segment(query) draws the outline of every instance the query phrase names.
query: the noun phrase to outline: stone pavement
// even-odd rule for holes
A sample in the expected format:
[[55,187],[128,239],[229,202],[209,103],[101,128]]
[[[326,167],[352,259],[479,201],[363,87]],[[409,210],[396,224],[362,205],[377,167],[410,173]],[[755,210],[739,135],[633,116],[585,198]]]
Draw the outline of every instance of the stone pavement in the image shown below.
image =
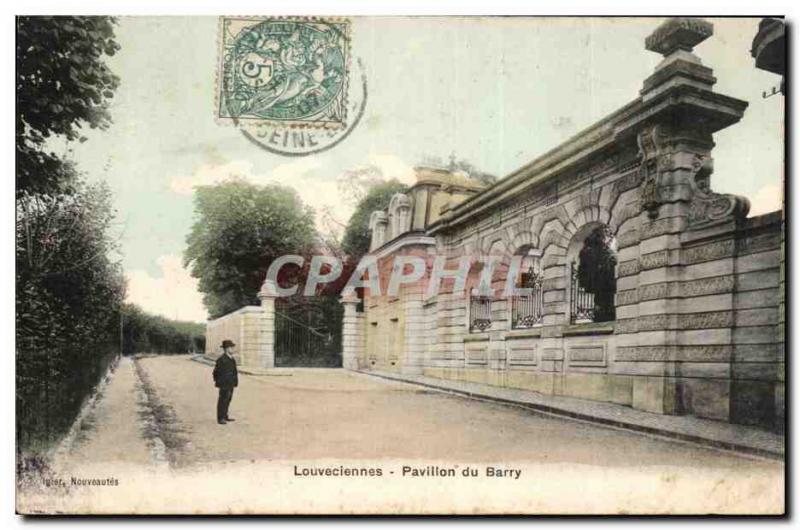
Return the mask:
[[473,398],[522,407],[537,411],[613,427],[621,428],[722,449],[776,459],[784,459],[784,435],[757,428],[688,416],[661,415],[637,410],[617,404],[593,401],[561,396],[546,395],[532,391],[505,388],[477,383],[447,380],[417,375],[400,374],[373,370],[358,372],[368,375],[395,381],[400,381],[449,392]]

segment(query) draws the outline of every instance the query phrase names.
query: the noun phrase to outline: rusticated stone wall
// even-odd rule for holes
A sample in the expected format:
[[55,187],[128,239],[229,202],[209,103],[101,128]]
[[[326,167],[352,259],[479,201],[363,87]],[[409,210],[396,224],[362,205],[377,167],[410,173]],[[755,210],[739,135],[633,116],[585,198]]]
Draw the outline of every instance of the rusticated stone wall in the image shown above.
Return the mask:
[[[780,212],[747,219],[749,204],[745,198],[712,192],[714,133],[740,121],[748,103],[713,92],[714,74],[690,50],[712,34],[712,25],[697,19],[669,19],[647,39],[647,48],[666,56],[634,101],[486,189],[450,208],[421,234],[403,234],[375,249],[388,273],[390,258],[412,251],[420,256],[444,255],[449,269],[455,269],[461,256],[503,255],[506,265],[513,254],[533,251],[540,256],[545,317],[539,326],[512,330],[509,300],[497,294],[491,303],[492,327],[474,332],[468,323],[469,297],[445,287],[434,296],[425,296],[424,285],[408,285],[394,298],[366,295],[365,348],[358,365],[374,369],[388,369],[616,403],[660,414],[683,414],[772,428],[783,416],[782,224]],[[614,236],[617,259],[616,321],[576,325],[570,319],[570,266],[590,232],[603,224]],[[506,268],[500,267],[493,286],[503,287]],[[474,271],[467,284],[473,287],[478,273]]]

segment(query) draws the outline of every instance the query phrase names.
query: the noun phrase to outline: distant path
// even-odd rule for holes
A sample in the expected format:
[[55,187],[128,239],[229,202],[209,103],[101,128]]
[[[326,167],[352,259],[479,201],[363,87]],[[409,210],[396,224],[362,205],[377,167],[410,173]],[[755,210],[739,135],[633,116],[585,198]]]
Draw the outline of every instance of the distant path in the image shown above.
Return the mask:
[[109,462],[126,462],[134,464],[151,464],[151,451],[143,435],[139,412],[139,397],[140,391],[137,387],[137,378],[131,358],[123,357],[116,368],[102,394],[98,399],[93,409],[88,412],[74,441],[71,448],[56,465],[60,466],[88,462],[98,463]]

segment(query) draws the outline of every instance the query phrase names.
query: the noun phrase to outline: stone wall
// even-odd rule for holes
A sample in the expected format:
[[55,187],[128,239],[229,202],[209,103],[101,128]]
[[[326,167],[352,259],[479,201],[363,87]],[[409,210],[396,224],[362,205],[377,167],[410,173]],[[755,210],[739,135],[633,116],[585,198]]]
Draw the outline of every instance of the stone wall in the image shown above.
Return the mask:
[[[395,372],[412,373],[421,373],[426,347],[422,304],[424,284],[402,286],[395,295],[369,296],[365,299],[363,316],[365,336],[364,343],[364,353],[359,364],[369,368]],[[406,245],[388,252],[384,256],[378,255],[378,267],[382,293],[387,293],[395,256],[415,256],[427,261],[430,256],[427,244],[411,237]]]
[[[485,332],[470,332],[467,320],[468,298],[445,289],[427,299],[422,292],[424,284],[408,287],[396,298],[377,297],[367,300],[366,348],[359,366],[533,390],[545,393],[612,402],[658,413],[685,414],[740,423],[768,426],[782,413],[774,398],[780,391],[783,363],[781,355],[782,330],[779,326],[781,222],[777,212],[706,232],[700,242],[679,231],[678,248],[649,251],[652,245],[664,246],[665,234],[645,239],[644,252],[640,240],[634,252],[624,245],[619,251],[617,307],[618,319],[612,323],[571,324],[568,317],[566,261],[548,260],[544,298],[548,308],[542,325],[527,329],[511,329],[507,300],[500,297],[493,304],[493,327]],[[475,233],[462,242],[443,250],[459,255],[470,250],[469,241],[479,239]],[[567,256],[575,232],[562,226],[563,256]],[[503,241],[515,240],[515,232],[501,225],[488,238],[503,232]],[[649,223],[638,225],[645,234],[659,232]],[[394,322],[393,334],[383,327]],[[593,215],[584,219],[593,224]]]
[[399,297],[382,297],[371,300],[365,306],[364,318],[366,331],[365,356],[361,364],[374,369],[399,372],[402,366],[405,337],[404,328],[405,322],[404,301]]
[[354,294],[348,297],[342,297],[341,301],[344,306],[344,313],[342,323],[342,364],[343,368],[355,370],[365,368],[364,359],[365,346],[364,342],[365,338],[364,325],[365,320],[363,312],[358,312],[357,307],[359,300]]
[[222,353],[221,344],[223,340],[232,340],[236,345],[234,356],[241,366],[256,368],[274,368],[274,302],[275,296],[273,287],[266,281],[258,294],[261,301],[261,306],[245,306],[238,310],[213,320],[209,320],[206,325],[206,347],[205,356],[214,360]]
[[783,422],[783,402],[774,400],[776,395],[782,396],[784,375],[783,344],[783,327],[780,320],[780,307],[784,287],[781,283],[781,260],[782,222],[780,211],[775,213],[751,219],[737,237],[735,269],[734,327],[732,340],[733,346],[733,356],[731,360],[731,420],[737,423],[768,424],[773,416],[779,425]]
[[[634,376],[617,368],[617,338],[614,334],[614,323],[571,325],[569,314],[569,261],[592,227],[610,225],[616,234],[620,227],[628,228],[640,216],[636,141],[621,142],[605,153],[612,162],[592,162],[561,179],[556,187],[548,182],[521,192],[510,193],[486,215],[439,234],[437,251],[448,256],[448,268],[455,268],[459,257],[495,255],[509,257],[526,247],[541,250],[545,312],[542,325],[527,329],[511,329],[510,300],[496,295],[492,304],[492,328],[483,332],[470,332],[468,321],[469,297],[445,288],[425,305],[427,314],[435,316],[435,343],[426,355],[425,375],[525,389],[546,393],[633,405]],[[499,292],[504,286],[506,269],[501,266],[492,285]],[[478,275],[471,275],[469,285],[474,285]]]
[[[450,207],[424,232],[428,239],[423,245],[418,234],[401,235],[375,251],[388,277],[390,259],[412,251],[421,256],[446,255],[448,268],[456,268],[460,257],[498,255],[507,260],[522,251],[539,254],[543,279],[544,320],[530,329],[512,329],[508,299],[496,295],[491,303],[492,325],[488,330],[472,332],[468,323],[469,297],[446,288],[427,298],[423,285],[408,285],[395,299],[368,295],[365,301],[365,346],[359,365],[374,369],[402,371],[617,403],[661,414],[685,414],[768,427],[783,416],[782,225],[780,213],[747,219],[748,200],[711,191],[713,134],[739,121],[748,104],[713,92],[714,75],[690,50],[712,33],[712,25],[697,19],[672,19],[661,26],[647,39],[646,48],[666,56],[634,101],[480,193]],[[616,246],[616,321],[603,323],[575,324],[570,317],[570,267],[588,234],[601,225],[613,233]],[[506,269],[501,268],[493,286],[502,286]]]
[[222,352],[221,344],[223,340],[231,340],[237,345],[235,357],[240,364],[247,365],[257,365],[259,356],[258,329],[261,318],[261,308],[257,306],[246,306],[236,311],[217,319],[208,321],[206,328],[206,356],[215,360]]

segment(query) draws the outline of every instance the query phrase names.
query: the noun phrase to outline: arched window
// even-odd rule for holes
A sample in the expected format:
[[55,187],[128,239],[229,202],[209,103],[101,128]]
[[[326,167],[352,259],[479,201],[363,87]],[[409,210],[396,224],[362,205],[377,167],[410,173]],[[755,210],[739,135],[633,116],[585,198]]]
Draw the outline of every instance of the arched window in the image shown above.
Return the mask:
[[614,236],[606,225],[594,226],[585,238],[579,251],[570,264],[570,316],[572,322],[603,322],[615,320],[615,304],[616,282],[615,267],[617,262]]
[[[471,269],[471,277],[467,281],[468,305],[468,326],[470,332],[483,332],[491,329],[493,320],[492,309],[492,304],[494,300],[494,290],[493,281],[497,272],[495,267],[490,277],[483,278],[488,271],[484,269],[486,263],[479,262],[476,267]],[[504,252],[504,245],[501,239],[496,239],[489,247],[486,258],[493,256],[502,257]]]
[[511,297],[511,328],[528,328],[542,323],[544,314],[543,307],[543,295],[542,282],[543,278],[540,260],[542,254],[539,250],[524,246],[517,254],[522,256],[519,274],[516,280],[516,287],[530,289],[527,294],[515,295]]

